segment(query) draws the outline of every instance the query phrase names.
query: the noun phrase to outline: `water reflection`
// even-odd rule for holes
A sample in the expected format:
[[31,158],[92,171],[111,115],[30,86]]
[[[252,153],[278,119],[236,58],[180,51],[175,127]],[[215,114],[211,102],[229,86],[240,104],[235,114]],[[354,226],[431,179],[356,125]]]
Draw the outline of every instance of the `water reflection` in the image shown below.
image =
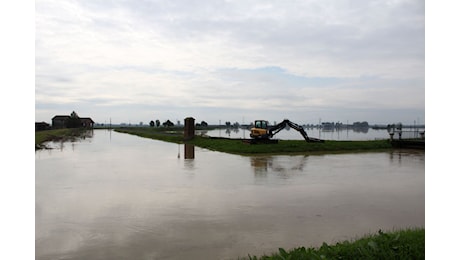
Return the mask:
[[250,158],[252,168],[256,177],[261,177],[266,176],[270,171],[275,172],[279,176],[284,178],[288,178],[293,176],[303,171],[307,160],[308,156],[255,156]]
[[422,163],[424,163],[425,154],[423,150],[412,150],[414,149],[406,150],[402,149],[398,149],[390,152],[389,153],[389,158],[391,162],[396,162],[400,165],[406,161],[408,157],[417,160]]
[[[84,140],[87,138],[92,138],[94,135],[94,130],[92,129],[84,131],[80,134],[80,136],[79,137]],[[91,140],[90,141],[91,143]]]
[[91,143],[94,135],[94,130],[92,129],[88,129],[90,130],[77,130],[70,136],[57,140],[50,141],[45,143],[44,146],[48,149],[57,149],[61,151],[63,151],[65,147],[66,144],[70,143],[73,151],[76,143],[82,142],[82,141]]
[[184,149],[185,159],[194,159],[195,157],[195,146],[191,144],[184,144]]
[[195,161],[193,160],[184,160],[184,167],[186,170],[191,171],[195,170]]
[[[370,128],[366,129],[352,129],[354,128],[343,129],[325,130],[321,128],[304,128],[309,137],[318,138],[328,140],[364,140],[387,139],[390,137],[386,129],[374,129]],[[245,135],[246,129],[243,128],[238,130],[232,129],[221,129],[211,130],[204,132],[198,132],[202,134],[215,137],[221,137],[225,136],[231,138],[244,138],[248,137]],[[291,131],[287,129],[281,131],[274,136],[274,138],[284,140],[303,140],[303,137],[296,131]]]
[[246,138],[246,130],[248,129],[235,127],[231,127],[229,128],[221,128],[209,130],[196,130],[196,135],[207,136],[219,137],[223,137],[222,134],[223,132],[225,137],[232,138]]
[[[195,169],[195,146],[191,144],[184,144],[184,149],[183,147],[184,155],[184,169],[189,170],[187,171],[193,172]],[[180,158],[180,147],[181,145],[179,143],[178,148],[179,146],[178,158]]]

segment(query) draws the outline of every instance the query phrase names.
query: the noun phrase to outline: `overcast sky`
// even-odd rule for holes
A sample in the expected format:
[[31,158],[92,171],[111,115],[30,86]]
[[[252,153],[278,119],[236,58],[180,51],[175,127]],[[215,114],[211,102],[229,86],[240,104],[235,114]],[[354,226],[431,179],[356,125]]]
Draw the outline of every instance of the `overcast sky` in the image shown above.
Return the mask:
[[170,121],[175,122],[189,116],[213,124],[226,121],[248,123],[256,119],[265,119],[278,122],[286,118],[297,123],[342,122],[367,121],[372,124],[425,122],[425,1],[416,0],[340,1],[315,0],[309,1],[247,1],[175,0],[161,1],[35,0],[35,120],[49,122],[54,115],[76,112],[81,116],[87,116],[100,123],[147,123],[151,120]]

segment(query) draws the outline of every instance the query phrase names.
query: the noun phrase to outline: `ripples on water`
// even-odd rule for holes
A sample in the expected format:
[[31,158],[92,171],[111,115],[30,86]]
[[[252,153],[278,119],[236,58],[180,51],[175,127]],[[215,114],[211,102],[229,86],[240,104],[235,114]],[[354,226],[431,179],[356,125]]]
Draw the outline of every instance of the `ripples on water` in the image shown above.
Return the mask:
[[37,151],[35,165],[36,193],[36,259],[233,259],[250,255],[270,254],[280,247],[318,246],[324,241],[332,243],[377,231],[424,225],[424,152],[403,151],[331,155],[289,156],[264,156],[244,157],[194,148],[194,159],[185,159],[185,146],[96,129],[93,136],[80,142],[65,143],[52,150]]

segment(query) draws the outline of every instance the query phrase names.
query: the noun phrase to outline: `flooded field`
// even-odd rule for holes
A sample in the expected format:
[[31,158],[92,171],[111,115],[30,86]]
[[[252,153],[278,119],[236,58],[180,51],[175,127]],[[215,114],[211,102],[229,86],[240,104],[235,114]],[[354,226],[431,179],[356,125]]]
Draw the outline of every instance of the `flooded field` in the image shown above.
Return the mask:
[[246,157],[221,153],[102,130],[95,130],[92,137],[75,143],[53,144],[56,149],[37,151],[35,156],[36,240],[36,259],[234,259],[251,255],[271,254],[281,247],[286,249],[302,246],[319,246],[323,242],[332,243],[383,230],[425,226],[425,151],[405,151],[299,156],[264,156]]
[[[309,137],[317,138],[327,140],[350,141],[385,139],[391,138],[387,129],[374,129],[370,128],[360,129],[329,129],[329,130],[314,128],[303,128]],[[250,130],[241,128],[229,128],[225,129],[220,129],[197,131],[197,134],[202,134],[214,137],[239,138],[250,138]],[[289,129],[285,128],[276,134],[273,138],[283,140],[302,140],[304,139],[300,133],[294,129]],[[410,128],[405,128],[403,138],[420,138],[420,133],[425,131],[424,127],[419,129]]]

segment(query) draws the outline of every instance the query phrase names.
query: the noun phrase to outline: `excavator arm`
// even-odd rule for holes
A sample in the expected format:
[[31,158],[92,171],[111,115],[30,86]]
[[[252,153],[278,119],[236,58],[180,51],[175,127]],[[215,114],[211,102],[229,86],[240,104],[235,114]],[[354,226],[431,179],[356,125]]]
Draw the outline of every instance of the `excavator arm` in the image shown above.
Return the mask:
[[287,119],[285,119],[280,123],[268,129],[268,134],[270,137],[271,138],[280,131],[284,129],[287,125],[288,126],[298,131],[303,137],[307,142],[323,142],[325,141],[320,139],[314,138],[310,138],[305,131],[302,126],[299,125],[292,122]]

